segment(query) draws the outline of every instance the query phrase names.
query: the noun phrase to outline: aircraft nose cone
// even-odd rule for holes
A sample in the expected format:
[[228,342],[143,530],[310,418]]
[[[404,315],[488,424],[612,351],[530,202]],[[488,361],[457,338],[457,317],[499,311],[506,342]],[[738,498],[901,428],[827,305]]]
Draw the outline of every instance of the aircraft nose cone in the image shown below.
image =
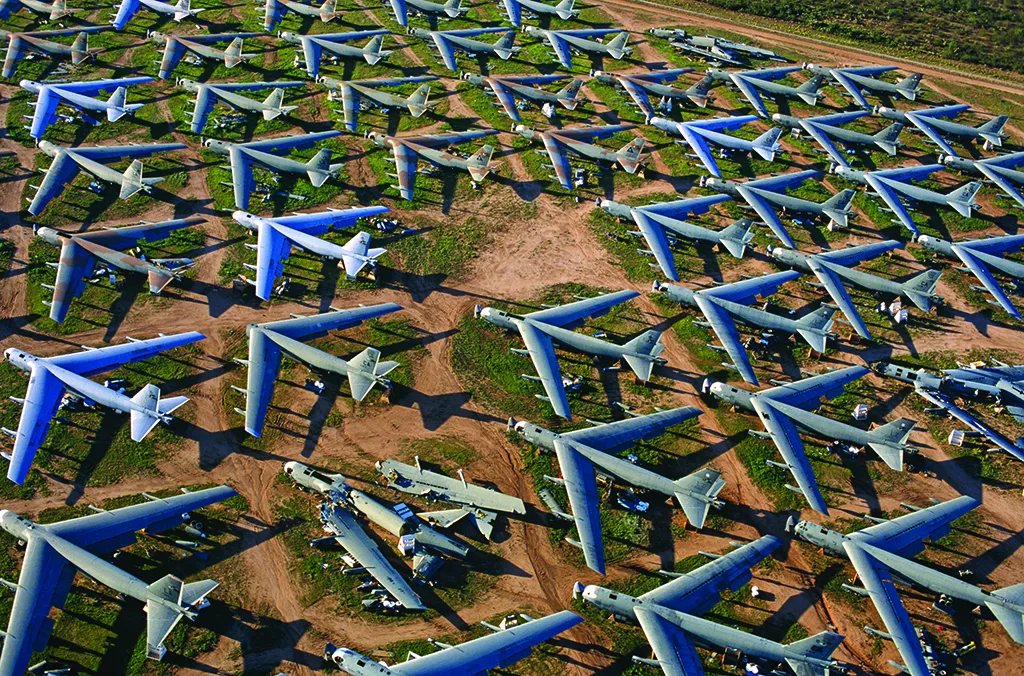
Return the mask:
[[920,235],[917,241],[922,244],[926,244],[930,242],[931,240],[930,236],[924,235]]
[[291,474],[298,469],[298,463],[294,461],[286,462],[284,466],[286,473]]
[[583,589],[582,596],[585,600],[593,601],[596,598],[597,594],[597,585],[588,585]]
[[237,210],[232,213],[232,217],[235,221],[240,223],[244,223],[249,220],[250,214],[247,212],[241,210]]
[[773,113],[771,117],[772,120],[777,122],[778,121],[782,119],[782,115],[779,113]]
[[719,395],[723,392],[724,388],[723,384],[719,382],[715,382],[710,386],[709,391],[714,395]]

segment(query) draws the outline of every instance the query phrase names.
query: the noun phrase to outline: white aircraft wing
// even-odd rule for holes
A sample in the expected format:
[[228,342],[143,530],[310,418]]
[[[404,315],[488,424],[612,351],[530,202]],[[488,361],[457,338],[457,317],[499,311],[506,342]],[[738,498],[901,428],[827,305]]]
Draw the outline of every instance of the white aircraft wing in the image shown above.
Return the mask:
[[624,89],[645,115],[652,115],[654,111],[650,101],[646,90],[627,78],[619,78],[620,83]]
[[557,178],[561,186],[568,190],[573,190],[572,172],[567,153],[562,143],[545,133],[541,138],[550,159]]
[[940,132],[933,127],[930,123],[927,116],[918,115],[908,112],[905,116],[923,133],[945,153],[952,156],[957,157],[957,153],[942,136]]
[[551,339],[528,321],[516,321],[517,326],[546,393],[548,399],[557,415],[566,419],[571,419],[571,414],[558,363]]
[[717,177],[721,177],[721,173],[713,156],[708,146],[706,138],[698,132],[683,123],[677,127],[686,142],[711,174]]
[[413,198],[417,167],[419,156],[415,150],[402,143],[393,143],[392,148],[399,184],[399,191],[403,199],[412,200]]
[[969,247],[960,247],[954,246],[953,250],[957,256],[982,284],[1006,312],[1020,320],[1021,315],[984,262],[971,251]]
[[758,397],[753,397],[752,402],[754,409],[782,456],[798,486],[812,508],[820,513],[827,515],[828,511],[805,453],[804,446],[794,423],[787,417],[771,406],[771,401]]
[[36,364],[32,370],[17,430],[7,475],[10,480],[20,485],[25,481],[36,453],[38,449],[46,439],[52,419],[56,414],[65,391],[65,384],[49,371],[44,364]]
[[588,567],[603,575],[605,571],[605,566],[599,509],[600,500],[597,489],[595,470],[590,460],[573,449],[571,445],[557,438],[554,443],[555,451],[558,460],[584,556]]
[[876,192],[897,217],[901,223],[913,233],[919,234],[919,230],[908,211],[902,202],[897,192],[887,183],[868,173],[866,176],[868,183]]
[[501,82],[492,79],[490,82],[491,88],[496,98],[508,116],[513,120],[518,122],[522,120],[513,95],[509,89]]
[[786,230],[771,204],[758,194],[744,185],[740,183],[737,188],[741,196],[754,210],[762,220],[780,240],[786,246],[790,248],[797,248],[796,244]]
[[807,259],[809,267],[822,284],[829,295],[840,309],[859,335],[869,340],[871,339],[870,333],[863,319],[860,315],[852,299],[840,278],[835,275],[827,262],[823,263],[812,256]]
[[34,139],[40,139],[43,135],[48,127],[52,125],[56,120],[56,110],[61,101],[60,97],[52,92],[52,88],[47,86],[42,86],[36,102],[30,129],[30,136]]
[[674,261],[674,257],[664,228],[641,209],[633,209],[634,220],[665,276],[674,282],[679,280],[678,273]]
[[569,70],[572,70],[572,55],[567,41],[559,35],[553,31],[547,31],[546,34],[548,41],[558,60],[563,67]]
[[197,134],[201,133],[216,102],[216,96],[211,94],[210,87],[206,86],[200,86],[197,94],[193,112],[191,127],[191,131]]
[[693,643],[684,631],[654,611],[643,607],[634,607],[635,615],[646,637],[665,676],[705,676],[702,663]]
[[710,324],[714,332],[725,349],[732,362],[745,381],[757,385],[758,381],[744,347],[732,316],[724,309],[712,300],[697,294],[695,298],[699,308]]
[[764,118],[769,118],[767,110],[756,87],[752,85],[748,79],[739,74],[732,74],[731,79],[733,82],[759,115]]
[[585,319],[597,317],[607,314],[611,308],[639,296],[639,292],[628,290],[604,294],[580,300],[567,304],[534,312],[527,315],[530,320],[537,321],[556,326],[567,328],[575,328],[581,325]]
[[275,280],[283,274],[284,264],[291,252],[291,242],[282,231],[289,228],[279,228],[270,223],[262,222],[258,229],[255,295],[262,300],[270,300]]
[[952,522],[980,505],[980,501],[968,496],[960,497],[880,523],[850,534],[850,539],[866,543],[889,552],[908,558],[915,556],[924,549],[923,541],[928,538],[934,542],[948,534]]
[[845,542],[843,546],[880,617],[897,648],[911,676],[930,676],[931,672],[925,661],[919,640],[909,617],[892,582],[881,575],[874,560],[855,542]]

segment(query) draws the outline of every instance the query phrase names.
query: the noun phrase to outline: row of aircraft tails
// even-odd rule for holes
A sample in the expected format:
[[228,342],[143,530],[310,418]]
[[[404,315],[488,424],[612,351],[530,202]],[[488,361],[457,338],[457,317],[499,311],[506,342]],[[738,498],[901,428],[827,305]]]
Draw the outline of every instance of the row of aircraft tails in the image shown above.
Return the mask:
[[[714,155],[746,155],[770,162],[786,161],[781,135],[808,136],[828,158],[831,172],[880,198],[917,245],[970,271],[1005,312],[1021,318],[998,277],[1024,280],[1024,265],[1005,256],[1024,247],[1024,234],[949,242],[919,232],[911,210],[922,203],[972,215],[983,180],[1023,207],[1024,153],[961,158],[951,140],[1002,148],[1006,115],[975,126],[957,119],[969,105],[896,108],[892,100],[915,102],[921,93],[919,73],[892,79],[893,66],[831,67],[808,63],[751,69],[752,60],[787,61],[770,50],[675,29],[651,28],[650,33],[710,68],[590,72],[594,81],[621,89],[649,127],[676,138],[706,170],[700,182],[712,195],[634,206],[602,198],[595,206],[624,223],[663,277],[650,291],[693,311],[721,342],[712,346],[751,388],[705,380],[700,393],[760,422],[749,434],[774,442],[782,461],[767,461],[788,474],[813,511],[830,514],[804,449],[804,437],[827,441],[832,449],[869,449],[893,470],[904,471],[915,421],[900,417],[868,430],[816,411],[872,369],[857,365],[761,387],[748,351],[794,336],[820,354],[836,336],[837,315],[865,340],[873,338],[848,289],[855,288],[929,312],[946,302],[936,291],[941,272],[930,268],[904,281],[881,277],[856,267],[905,245],[893,239],[815,253],[799,251],[781,216],[797,214],[845,228],[854,217],[852,187],[818,203],[788,193],[823,172],[808,170],[738,181],[724,178]],[[502,521],[526,516],[524,501],[488,486],[431,471],[416,460],[414,466],[389,458],[376,465],[389,492],[445,504],[442,509],[417,512],[354,486],[345,476],[291,461],[283,471],[297,486],[323,499],[317,514],[327,534],[310,545],[343,548],[348,574],[364,576],[365,607],[383,612],[426,610],[421,594],[441,566],[474,566],[478,555],[457,531],[464,524],[489,541]],[[577,188],[576,161],[639,174],[649,158],[641,127],[631,124],[560,127],[557,112],[586,105],[584,78],[567,75],[478,75],[459,71],[459,55],[510,60],[520,51],[518,30],[547,44],[561,68],[572,69],[574,54],[621,60],[631,55],[630,33],[613,28],[559,29],[523,25],[524,18],[573,20],[583,9],[570,0],[551,5],[535,0],[502,0],[512,26],[440,31],[438,21],[464,16],[471,8],[461,1],[389,0],[396,21],[437,52],[440,65],[492,95],[511,122],[511,133],[536,144],[563,189]],[[147,656],[162,659],[165,639],[182,617],[193,621],[218,583],[210,580],[185,583],[171,574],[149,585],[107,560],[141,530],[156,533],[192,522],[191,512],[232,497],[235,491],[222,486],[46,525],[0,510],[0,527],[27,544],[12,612],[0,659],[0,676],[21,676],[52,633],[51,607],[62,607],[77,572],[146,605]],[[668,582],[635,598],[595,584],[575,584],[571,595],[641,629],[654,656],[633,660],[672,675],[705,673],[696,646],[736,650],[804,676],[827,676],[843,666],[832,656],[845,637],[828,631],[786,645],[703,618],[723,595],[750,582],[752,569],[783,543],[765,534],[685,575],[662,571]],[[908,513],[847,534],[791,517],[784,531],[854,565],[860,586],[846,588],[871,599],[885,628],[864,627],[867,634],[893,641],[903,661],[891,666],[913,676],[935,674],[894,584],[912,585],[989,610],[1016,643],[1024,644],[1024,590],[1017,585],[989,592],[911,559],[979,502],[964,496],[924,508],[904,505]],[[702,529],[728,479],[711,466],[669,478],[619,454],[703,413],[689,405],[642,415],[624,408],[624,418],[564,432],[509,418],[507,431],[555,458],[567,507],[546,489],[539,492],[553,519],[571,523],[588,569],[606,574],[599,483],[607,482],[678,504],[692,528]],[[344,132],[330,131],[233,142],[205,138],[203,147],[226,159],[235,210],[231,218],[252,234],[256,261],[241,278],[260,300],[270,300],[293,249],[336,261],[349,279],[376,267],[384,252],[359,225],[390,210],[377,205],[274,217],[251,213],[255,169],[307,179],[315,188],[337,179],[344,164],[330,143]],[[11,346],[4,358],[29,376],[18,428],[1,430],[14,439],[7,478],[22,484],[61,409],[99,406],[128,414],[131,440],[140,441],[188,400],[150,383],[133,395],[98,384],[93,377],[204,338],[189,332],[44,357]],[[362,402],[375,388],[389,390],[397,363],[372,345],[354,355],[334,355],[309,342],[403,309],[394,302],[247,325],[246,387],[232,386],[245,434],[261,437],[284,357],[347,382],[352,399]],[[28,132],[52,161],[27,209],[38,216],[82,170],[115,187],[121,199],[152,192],[161,179],[143,177],[142,158],[187,148],[183,143],[62,147],[43,138],[64,106],[114,122],[137,113],[129,88],[155,82],[142,76],[94,81],[20,81],[36,101]],[[577,329],[641,294],[624,289],[522,314],[478,305],[475,316],[522,339],[515,353],[528,358],[554,417],[572,421],[571,401],[557,350],[587,355],[603,369],[626,368],[645,383],[667,362],[659,330],[648,329],[619,341]],[[195,218],[72,233],[39,227],[37,237],[60,248],[49,317],[60,323],[91,280],[109,272],[145,274],[151,293],[159,293],[195,263],[190,258],[148,259],[134,248],[202,222]],[[373,106],[417,118],[432,113],[434,75],[346,80],[320,74],[325,57],[387,63],[389,30],[371,30],[316,34],[278,33],[280,42],[297,47],[297,63],[341,105],[346,132],[359,131],[359,113]],[[542,618],[509,616],[490,635],[391,665],[327,643],[323,657],[354,676],[474,674],[508,666],[584,620],[564,610]],[[931,405],[926,413],[948,415],[1016,459],[1024,460],[1024,439],[1008,439],[973,411],[972,403],[995,403],[1024,423],[1024,366],[972,364],[935,373],[882,362],[870,365],[877,374],[904,382]],[[367,143],[390,151],[401,197],[411,201],[420,164],[469,173],[476,185],[497,168],[497,128],[424,135],[366,134]],[[216,105],[271,120],[296,114],[289,101],[307,82],[202,82],[178,78],[175,85],[194,97],[189,130],[202,135]],[[752,249],[757,228],[766,228],[777,243],[766,251],[784,271],[701,289],[680,285],[673,252],[683,241],[713,247],[740,259]],[[157,76],[168,81],[186,54],[234,68],[249,60],[244,43],[262,34],[177,35],[151,31],[146,37],[164,49]],[[11,79],[26,52],[42,53],[80,63],[97,56],[87,38],[107,25],[10,33],[3,77]],[[852,152],[900,153],[900,134],[913,131],[937,145],[936,163],[860,171],[851,165]],[[264,29],[273,32],[288,14],[330,22],[341,15],[333,1],[265,0]],[[200,14],[188,1],[120,0],[112,27],[123,31],[141,10],[179,22]],[[803,117],[769,112],[764,100],[790,99],[815,107],[829,84],[842,89],[857,110]],[[760,302],[803,275],[828,298],[810,310],[786,314]],[[708,109],[723,85],[743,97],[755,114],[677,121],[677,109]],[[57,22],[75,14],[64,1],[0,0],[0,20],[24,10]],[[719,230],[689,220],[731,200],[754,214]],[[362,521],[395,536],[413,567],[394,566]],[[945,169],[980,179],[944,194],[917,183]],[[553,125],[542,129],[522,124],[521,104],[539,107]],[[730,132],[770,121],[770,128],[752,139]],[[873,117],[886,126],[873,134],[851,128]],[[432,30],[408,27],[410,12],[427,16]],[[344,246],[325,239],[332,230],[353,232]],[[811,76],[797,86],[779,82],[800,70]],[[631,139],[617,150],[598,143],[622,135]],[[755,331],[758,343],[741,340],[740,326]],[[295,160],[289,154],[315,148],[313,159]],[[131,159],[123,173],[107,165]],[[462,155],[456,146],[483,144]]]

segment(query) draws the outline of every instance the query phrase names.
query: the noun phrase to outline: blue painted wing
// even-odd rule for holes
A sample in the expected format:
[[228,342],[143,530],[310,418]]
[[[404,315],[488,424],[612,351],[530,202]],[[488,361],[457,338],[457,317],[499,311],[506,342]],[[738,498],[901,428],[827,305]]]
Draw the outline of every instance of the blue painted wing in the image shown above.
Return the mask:
[[1014,154],[992,158],[975,162],[975,166],[979,171],[1019,204],[1024,207],[1024,197],[1017,185],[1003,174],[1001,169],[1015,167],[1024,161],[1024,153],[1014,153]]
[[756,413],[778,449],[797,485],[807,500],[811,508],[827,516],[828,510],[817,484],[816,480],[805,453],[804,446],[794,423],[786,416],[770,405],[772,400],[754,396],[752,403]]
[[303,52],[303,56],[307,72],[309,76],[314,78],[318,76],[321,62],[322,51],[322,47],[316,36],[306,35],[308,36],[300,36],[300,39]]
[[603,575],[605,571],[605,566],[599,509],[600,499],[597,492],[595,471],[591,462],[564,442],[556,438],[554,444],[555,452],[558,460],[585,559],[588,567]]
[[171,74],[176,68],[185,54],[185,46],[177,40],[166,38],[165,43],[164,51],[159,70],[158,77],[163,80],[167,80]]
[[871,106],[866,99],[858,84],[844,73],[841,69],[833,69],[831,73],[850,95],[859,106],[869,111]]
[[66,152],[61,152],[51,163],[28,209],[29,214],[38,215],[42,212],[52,199],[63,192],[65,187],[71,183],[80,171],[80,165]]
[[247,385],[246,392],[245,427],[246,433],[260,438],[279,372],[282,352],[281,348],[262,331],[251,331],[249,339]]
[[679,281],[678,273],[675,266],[673,254],[667,237],[664,228],[641,209],[634,209],[633,218],[663,273],[672,281]]
[[65,390],[65,385],[60,379],[48,370],[44,364],[33,365],[15,438],[7,475],[8,479],[20,485],[24,483],[38,449],[46,439],[51,422],[59,407]]
[[141,4],[139,0],[122,0],[112,24],[115,30],[123,30],[127,24],[139,10]]
[[110,79],[60,83],[52,86],[56,89],[81,94],[87,96],[94,96],[106,92],[112,92],[121,87],[126,87],[138,84],[142,84],[153,82],[154,78],[144,76],[140,77]]
[[571,421],[571,412],[551,338],[545,334],[529,321],[516,321],[516,325],[539,377],[548,399],[556,414]]
[[801,126],[826,152],[834,162],[841,166],[849,168],[850,166],[845,154],[836,144],[826,130],[817,124],[812,120],[806,119],[801,121]]
[[458,66],[456,61],[456,57],[452,43],[444,37],[443,33],[436,31],[432,31],[431,36],[446,67],[455,72],[458,72]]
[[747,79],[738,73],[733,73],[730,78],[736,86],[759,115],[764,118],[769,117],[768,112],[757,88],[751,82],[754,78]]
[[[285,235],[269,221],[262,221],[259,225],[258,232],[255,295],[262,300],[269,301],[276,279],[283,274],[284,264],[291,252],[291,243]],[[251,367],[249,373],[251,378],[253,372]]]
[[285,136],[253,141],[237,145],[249,149],[270,153],[277,153],[284,150],[300,150],[312,147],[321,141],[339,136],[342,132],[335,130],[320,132]]
[[731,196],[722,194],[684,199],[636,207],[634,211],[642,211],[668,217],[683,219],[689,215],[697,215],[705,213],[714,205],[731,200]]
[[639,441],[654,439],[662,435],[667,429],[700,415],[700,409],[691,406],[687,406],[642,416],[631,417],[605,424],[565,432],[559,435],[575,444],[581,444],[602,452],[613,454],[630,448]]
[[202,86],[198,91],[195,103],[191,125],[191,131],[197,134],[201,133],[216,102],[211,92],[210,87]]
[[722,174],[708,146],[707,139],[695,128],[684,123],[678,125],[677,128],[684,139],[711,175],[721,178]]
[[289,319],[259,324],[261,328],[271,330],[278,334],[297,340],[301,339],[307,341],[327,335],[329,331],[351,328],[359,325],[364,321],[401,310],[401,306],[395,303],[385,303],[375,305],[344,309],[308,316],[294,317]]
[[166,351],[204,339],[203,334],[194,331],[162,336],[145,340],[132,341],[121,344],[46,358],[48,362],[84,377],[89,377],[126,364],[144,360]]
[[459,144],[498,134],[498,131],[494,129],[487,129],[485,130],[473,130],[462,132],[453,132],[412,137],[404,137],[399,140],[427,147],[436,148]]
[[960,249],[989,254],[999,254],[1009,252],[1015,252],[1021,249],[1024,244],[1024,234],[1010,235],[974,240],[959,242],[954,244],[955,249]]
[[516,28],[521,28],[522,24],[521,18],[522,12],[522,7],[518,0],[502,0],[509,20]]
[[654,609],[639,607],[634,607],[634,613],[644,633],[665,676],[704,676],[702,662],[690,637],[680,628],[661,615]]
[[389,0],[397,22],[404,27],[408,27],[408,13],[406,0]]
[[765,297],[775,294],[780,286],[801,276],[799,271],[790,270],[741,281],[700,291],[699,295],[716,298],[746,305],[754,302],[758,296]]
[[609,138],[621,132],[635,129],[637,125],[628,124],[623,124],[600,126],[595,126],[555,129],[549,131],[548,133],[575,140],[586,141],[591,141]]
[[282,3],[278,0],[266,0],[264,22],[265,31],[272,32],[277,25],[283,18],[286,13],[286,9]]
[[[491,79],[491,88],[496,98],[501,105],[506,114],[515,122],[521,122],[521,117],[516,104],[513,92],[500,81],[496,79]],[[516,2],[516,0],[507,0],[507,2]]]
[[530,313],[526,316],[529,320],[567,328],[574,328],[582,324],[583,320],[604,315],[613,307],[639,296],[639,292],[628,290],[605,294],[559,306]]
[[565,68],[571,70],[572,68],[572,55],[567,41],[555,31],[548,31],[547,34],[550,45],[556,56],[560,64]]
[[862,245],[827,251],[817,254],[813,257],[824,259],[832,263],[849,267],[863,261],[875,258],[886,252],[905,247],[904,243],[894,240],[880,241]]
[[880,523],[850,534],[850,539],[866,543],[900,556],[913,557],[923,549],[923,541],[928,538],[934,542],[948,534],[952,522],[980,505],[980,501],[968,496],[960,497]]
[[619,78],[619,82],[644,114],[648,116],[653,115],[654,110],[651,104],[646,90],[641,87],[629,79],[625,78]]
[[92,146],[67,148],[67,152],[101,162],[115,159],[134,158],[143,158],[158,154],[188,148],[184,143],[162,143],[161,144],[106,146]]
[[818,408],[822,396],[830,400],[843,393],[845,385],[858,379],[869,373],[869,369],[862,366],[852,366],[840,370],[828,372],[759,392],[758,396],[782,402],[789,405],[810,410]]
[[234,202],[237,209],[248,210],[250,199],[256,187],[253,172],[252,160],[239,145],[232,145],[229,149],[229,154],[231,171]]
[[30,136],[37,140],[41,139],[47,128],[51,126],[56,120],[56,110],[61,101],[60,97],[56,95],[50,87],[43,87],[39,93],[30,127]]
[[914,234],[919,234],[919,230],[913,220],[911,215],[902,202],[900,198],[899,193],[891,182],[883,180],[872,173],[865,174],[868,183],[875,191],[892,211],[897,216],[898,220]]
[[568,156],[562,143],[550,134],[543,134],[541,138],[546,150],[557,178],[561,186],[568,190],[573,190],[572,171]]
[[403,143],[394,142],[391,147],[399,183],[399,191],[402,198],[406,200],[413,200],[419,154],[415,150]]
[[907,669],[912,676],[930,676],[931,673],[924,658],[920,643],[910,619],[892,582],[881,574],[875,559],[866,553],[859,544],[846,541],[843,545],[859,577],[900,654]]
[[843,313],[859,335],[870,341],[871,334],[844,285],[842,279],[829,267],[833,264],[828,261],[819,260],[815,257],[810,257],[806,260],[811,270],[819,280],[829,295]]
[[757,385],[758,381],[741,340],[741,338],[730,313],[710,299],[699,293],[694,296],[698,306],[726,351],[732,362],[745,381]]

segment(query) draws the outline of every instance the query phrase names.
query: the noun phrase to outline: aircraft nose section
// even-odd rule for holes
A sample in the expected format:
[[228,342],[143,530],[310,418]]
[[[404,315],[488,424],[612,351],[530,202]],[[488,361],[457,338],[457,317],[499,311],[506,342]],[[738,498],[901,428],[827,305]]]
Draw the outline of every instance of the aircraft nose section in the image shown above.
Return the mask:
[[709,391],[714,395],[721,395],[724,390],[724,383],[716,382],[711,384]]
[[285,463],[284,467],[287,474],[291,474],[295,472],[298,468],[298,464],[294,461],[290,461]]
[[587,585],[583,590],[581,595],[584,599],[588,601],[592,601],[596,599],[597,595],[597,591],[598,587],[595,585]]

